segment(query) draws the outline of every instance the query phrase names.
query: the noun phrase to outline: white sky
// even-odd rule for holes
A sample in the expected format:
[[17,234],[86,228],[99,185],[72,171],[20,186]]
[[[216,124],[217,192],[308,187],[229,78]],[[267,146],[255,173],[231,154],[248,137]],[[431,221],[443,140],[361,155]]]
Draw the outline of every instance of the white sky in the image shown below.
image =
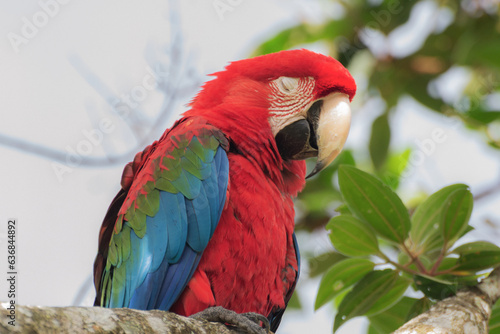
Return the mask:
[[[148,73],[144,50],[148,47],[158,49],[169,42],[168,3],[164,1],[125,2],[116,0],[100,1],[69,1],[54,11],[54,15],[15,52],[8,38],[9,33],[22,35],[23,19],[31,20],[42,11],[38,1],[26,0],[21,3],[0,2],[0,92],[0,134],[12,136],[61,150],[68,146],[74,149],[86,139],[83,132],[96,128],[92,120],[111,117],[115,128],[110,134],[110,145],[120,152],[135,144],[123,129],[123,124],[111,116],[109,104],[85,81],[68,60],[69,55],[76,55],[117,95],[129,93],[140,84]],[[65,306],[72,304],[77,292],[90,277],[97,246],[98,231],[108,205],[118,190],[122,166],[109,168],[75,168],[59,182],[51,161],[0,145],[1,166],[0,171],[0,240],[4,249],[5,223],[11,217],[18,218],[18,304]],[[210,1],[194,0],[182,2],[179,9],[186,48],[196,58],[196,66],[201,73],[210,73],[220,69],[229,61],[247,57],[256,45],[278,29],[291,25],[301,19],[311,19],[316,15],[335,16],[334,7],[321,11],[317,1],[242,1],[220,17]],[[442,128],[447,137],[414,171],[408,182],[407,191],[419,190],[434,191],[447,184],[461,182],[470,184],[473,191],[480,191],[497,179],[500,168],[498,151],[488,150],[475,135],[416,106],[411,101],[403,103],[395,123],[394,145],[401,148],[428,139],[433,128]],[[287,311],[279,333],[299,333],[304,332],[331,333],[333,319],[332,310],[324,306],[317,314],[312,312],[317,281],[305,283],[304,275],[299,288],[305,310],[302,315]],[[480,205],[481,214],[475,215],[479,237],[498,240],[498,232],[484,226],[484,218],[499,217],[500,199],[496,198]],[[368,139],[368,127],[376,114],[364,107],[354,115],[352,133],[347,145],[358,145]],[[162,104],[162,95],[156,91],[150,91],[141,106],[152,120]],[[103,156],[107,148],[97,144],[91,148],[91,156]],[[340,334],[360,332],[357,325],[341,329]],[[0,300],[6,299],[4,279],[0,279]],[[91,293],[83,304],[92,304]],[[152,138],[160,137],[160,133],[150,133]]]

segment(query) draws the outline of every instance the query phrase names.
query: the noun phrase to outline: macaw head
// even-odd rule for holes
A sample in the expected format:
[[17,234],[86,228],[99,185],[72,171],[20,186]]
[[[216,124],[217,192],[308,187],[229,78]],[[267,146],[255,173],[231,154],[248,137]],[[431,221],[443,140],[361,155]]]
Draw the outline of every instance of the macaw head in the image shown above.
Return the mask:
[[246,153],[263,153],[256,147],[270,145],[278,151],[282,161],[298,160],[318,156],[315,167],[309,176],[316,174],[332,162],[340,152],[347,138],[350,126],[350,102],[355,95],[356,85],[351,75],[338,61],[330,57],[302,49],[280,52],[234,62],[227,66],[225,70],[214,74],[217,78],[206,83],[191,104],[193,113],[201,114],[226,133],[233,143]]

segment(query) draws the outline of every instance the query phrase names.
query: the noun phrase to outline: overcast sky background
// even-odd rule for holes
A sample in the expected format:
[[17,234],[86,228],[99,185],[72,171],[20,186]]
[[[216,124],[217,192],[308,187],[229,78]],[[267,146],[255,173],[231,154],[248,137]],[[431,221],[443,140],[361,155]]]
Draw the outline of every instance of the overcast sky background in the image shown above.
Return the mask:
[[[124,123],[116,115],[93,81],[82,76],[82,63],[117,97],[137,91],[151,72],[152,65],[168,64],[168,58],[161,52],[171,41],[172,19],[168,1],[125,2],[116,0],[100,1],[67,1],[49,9],[53,15],[43,15],[42,3],[52,2],[26,0],[21,3],[0,1],[0,135],[18,138],[64,152],[85,148],[88,133],[102,132],[103,143],[90,146],[89,157],[99,157],[126,152],[137,143]],[[90,280],[100,224],[110,202],[118,190],[123,165],[101,168],[73,168],[62,173],[52,160],[0,145],[0,232],[2,268],[6,257],[5,249],[6,223],[8,218],[16,218],[18,222],[17,240],[18,254],[18,304],[65,306],[73,304],[82,286],[89,286],[81,305],[91,305],[93,297]],[[255,47],[278,30],[302,20],[320,20],[326,16],[339,15],[337,6],[326,6],[320,1],[233,1],[232,10],[219,14],[211,1],[194,0],[179,2],[177,11],[183,38],[183,50],[202,76],[219,70],[230,61],[248,57]],[[410,146],[422,152],[415,159],[403,191],[404,197],[418,190],[431,192],[449,184],[459,182],[469,184],[473,192],[479,192],[498,180],[500,168],[498,152],[487,148],[475,134],[463,129],[462,125],[431,113],[408,99],[400,104],[393,144],[400,149]],[[334,312],[327,306],[313,314],[313,304],[318,282],[305,281],[307,267],[298,289],[305,309],[302,313],[287,311],[279,333],[331,333]],[[363,76],[354,72],[360,91],[360,101],[353,103],[353,126],[347,147],[363,146],[369,136],[368,130],[380,107],[375,100],[362,107]],[[500,199],[497,195],[475,206],[473,219],[476,229],[472,237],[495,242],[499,237],[498,230],[484,222],[486,218],[498,222]],[[164,103],[164,94],[157,90],[146,90],[147,95],[140,103],[144,123],[152,126]],[[319,254],[331,248],[325,233],[315,239],[300,234],[299,241],[301,248]],[[161,130],[148,134],[153,139],[158,138],[184,108],[191,96],[179,101]],[[12,47],[12,33],[22,36],[26,25],[38,19],[40,27],[20,44]],[[428,143],[435,129],[441,130],[445,139],[427,151],[422,143]],[[457,73],[445,85],[466,83],[467,73]],[[338,333],[357,333],[360,327],[353,324],[341,329]],[[5,279],[0,279],[0,300],[6,300]],[[321,46],[315,45],[312,49],[321,52]],[[96,127],[103,119],[106,127]]]

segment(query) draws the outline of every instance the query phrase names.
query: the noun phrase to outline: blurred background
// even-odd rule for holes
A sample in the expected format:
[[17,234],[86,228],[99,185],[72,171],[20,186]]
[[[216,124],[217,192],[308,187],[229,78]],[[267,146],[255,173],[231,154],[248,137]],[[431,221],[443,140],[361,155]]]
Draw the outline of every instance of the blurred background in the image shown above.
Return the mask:
[[[122,2],[116,1],[28,0],[24,2],[0,2],[0,118],[0,236],[2,257],[6,257],[6,223],[9,218],[17,218],[18,304],[55,306],[92,305],[94,294],[91,276],[100,224],[110,202],[118,190],[122,167],[177,119],[202,83],[232,60],[293,48],[305,48],[333,56],[349,68],[359,87],[354,100],[352,130],[340,160],[377,175],[397,192],[411,209],[429,194],[451,183],[468,183],[475,198],[470,240],[486,240],[500,244],[500,33],[498,0],[437,1],[359,0],[353,1],[319,0],[215,0]],[[341,202],[336,181],[336,165],[309,181],[308,185],[296,202],[298,237],[304,263],[296,297],[284,317],[279,333],[331,333],[335,312],[333,303],[314,311],[314,302],[322,273],[332,264],[332,247],[324,227]],[[364,319],[354,319],[340,329],[338,333],[365,333],[367,328]],[[6,282],[0,279],[0,300],[6,300]]]

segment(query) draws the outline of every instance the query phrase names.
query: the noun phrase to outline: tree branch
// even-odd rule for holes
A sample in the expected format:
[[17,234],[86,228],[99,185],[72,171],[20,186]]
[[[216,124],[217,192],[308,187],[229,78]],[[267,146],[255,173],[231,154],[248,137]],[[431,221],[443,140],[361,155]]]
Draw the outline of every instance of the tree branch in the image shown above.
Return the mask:
[[488,188],[479,193],[474,196],[474,202],[476,202],[490,196],[500,192],[500,177],[499,180],[491,186]]
[[443,300],[434,305],[430,310],[414,318],[397,330],[394,334],[422,334],[426,333],[447,334],[468,334],[472,333],[483,334],[488,334],[488,324],[491,314],[493,304],[500,298],[500,267],[498,267],[484,280],[477,286],[464,291],[458,292],[457,295]]
[[220,323],[215,323],[184,317],[173,313],[156,310],[148,311],[143,311],[124,308],[120,309],[112,309],[97,307],[54,307],[16,306],[15,312],[15,327],[8,324],[10,312],[6,308],[7,304],[2,303],[0,307],[0,316],[2,320],[0,324],[0,333],[7,333],[87,333],[91,332],[98,333],[163,333],[170,334],[193,333],[214,334],[218,333],[227,334],[238,334],[245,333],[238,329],[226,326]]
[[[98,307],[49,307],[15,306],[15,313],[13,317],[8,303],[1,303],[0,308],[0,317],[5,320],[0,323],[0,332],[21,333],[85,333],[89,332],[110,333],[134,333],[139,332],[172,334],[177,333],[209,334],[214,333],[230,334],[245,333],[239,329],[228,327],[220,323],[215,323],[183,317],[173,313],[156,310],[148,311],[143,311],[124,308],[120,309],[110,309]],[[488,324],[493,305],[500,297],[500,266],[476,287],[472,287],[464,291],[458,292],[456,296],[442,300],[436,304],[428,311],[416,317],[397,330],[394,334],[468,334],[472,333],[483,334],[488,334]],[[9,324],[9,319],[14,320],[15,327]]]

